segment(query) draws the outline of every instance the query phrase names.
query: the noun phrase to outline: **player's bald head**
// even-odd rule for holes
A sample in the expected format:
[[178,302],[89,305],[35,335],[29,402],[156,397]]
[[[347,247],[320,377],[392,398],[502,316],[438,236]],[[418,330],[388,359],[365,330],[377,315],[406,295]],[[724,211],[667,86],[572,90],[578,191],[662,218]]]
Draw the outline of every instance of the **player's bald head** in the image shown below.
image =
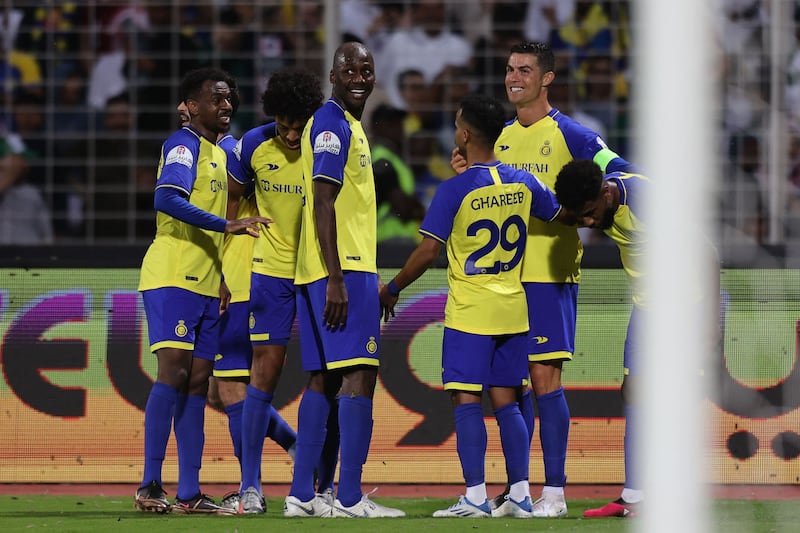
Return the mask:
[[338,46],[334,54],[334,59],[333,64],[334,68],[345,63],[349,60],[360,59],[368,59],[371,63],[373,60],[372,55],[365,45],[359,42],[353,41],[347,41]]

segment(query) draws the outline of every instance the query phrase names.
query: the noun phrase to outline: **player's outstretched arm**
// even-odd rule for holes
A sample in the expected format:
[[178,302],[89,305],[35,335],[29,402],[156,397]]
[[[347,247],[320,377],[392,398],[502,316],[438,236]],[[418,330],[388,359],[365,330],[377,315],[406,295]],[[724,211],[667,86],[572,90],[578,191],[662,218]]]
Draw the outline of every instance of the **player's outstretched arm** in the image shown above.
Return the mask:
[[388,321],[389,317],[394,315],[394,307],[398,300],[400,291],[415,281],[433,264],[440,252],[442,243],[436,239],[426,236],[410,256],[401,270],[388,284],[381,286],[379,296],[384,321]]
[[238,235],[243,234],[247,234],[253,237],[258,237],[261,230],[261,225],[268,229],[269,224],[273,222],[272,219],[260,216],[254,216],[245,218],[227,221],[225,228],[225,233]]

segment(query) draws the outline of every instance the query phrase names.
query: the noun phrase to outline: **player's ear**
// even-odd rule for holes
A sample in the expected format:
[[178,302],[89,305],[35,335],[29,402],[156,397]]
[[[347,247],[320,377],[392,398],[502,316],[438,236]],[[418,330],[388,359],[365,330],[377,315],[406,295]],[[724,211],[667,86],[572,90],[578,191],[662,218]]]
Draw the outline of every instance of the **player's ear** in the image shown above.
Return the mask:
[[549,71],[543,75],[542,86],[545,87],[549,87],[552,83],[555,77],[555,73],[553,71]]
[[199,104],[196,99],[191,98],[187,98],[184,102],[191,118],[199,114]]

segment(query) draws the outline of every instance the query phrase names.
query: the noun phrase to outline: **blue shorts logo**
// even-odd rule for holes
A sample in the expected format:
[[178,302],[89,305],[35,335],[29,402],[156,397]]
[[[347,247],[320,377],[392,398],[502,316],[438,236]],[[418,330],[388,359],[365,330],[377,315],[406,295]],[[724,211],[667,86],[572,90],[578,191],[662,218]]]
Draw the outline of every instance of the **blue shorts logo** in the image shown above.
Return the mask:
[[176,336],[181,337],[185,337],[188,333],[188,329],[184,322],[184,320],[179,320],[174,330]]
[[367,352],[371,354],[375,354],[377,352],[378,348],[378,344],[375,338],[376,337],[370,337],[367,343],[366,344],[366,348]]

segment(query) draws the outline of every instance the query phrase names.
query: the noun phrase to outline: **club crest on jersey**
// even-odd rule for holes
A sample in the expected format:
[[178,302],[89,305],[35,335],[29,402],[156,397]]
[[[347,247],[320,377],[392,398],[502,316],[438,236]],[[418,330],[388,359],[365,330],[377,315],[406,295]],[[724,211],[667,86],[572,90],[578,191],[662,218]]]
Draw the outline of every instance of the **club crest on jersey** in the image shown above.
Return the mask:
[[318,134],[314,140],[313,153],[318,153],[327,152],[337,156],[340,153],[341,149],[341,141],[337,135],[330,131],[325,131]]
[[239,140],[234,147],[232,151],[237,160],[241,160],[242,142],[243,141]]
[[256,319],[253,313],[251,312],[249,315],[249,329],[254,329],[256,325]]
[[540,148],[540,152],[542,156],[549,156],[552,152],[552,147],[549,140],[544,142],[544,145]]
[[375,338],[371,336],[367,342],[366,344],[366,348],[367,352],[371,354],[375,354],[377,352],[378,348],[378,344]]
[[185,145],[180,145],[172,148],[167,154],[164,162],[164,166],[175,163],[183,165],[189,168],[193,167],[193,161],[194,161],[192,152]]
[[185,337],[188,333],[188,328],[185,324],[184,320],[179,320],[174,330],[175,335],[178,337]]

